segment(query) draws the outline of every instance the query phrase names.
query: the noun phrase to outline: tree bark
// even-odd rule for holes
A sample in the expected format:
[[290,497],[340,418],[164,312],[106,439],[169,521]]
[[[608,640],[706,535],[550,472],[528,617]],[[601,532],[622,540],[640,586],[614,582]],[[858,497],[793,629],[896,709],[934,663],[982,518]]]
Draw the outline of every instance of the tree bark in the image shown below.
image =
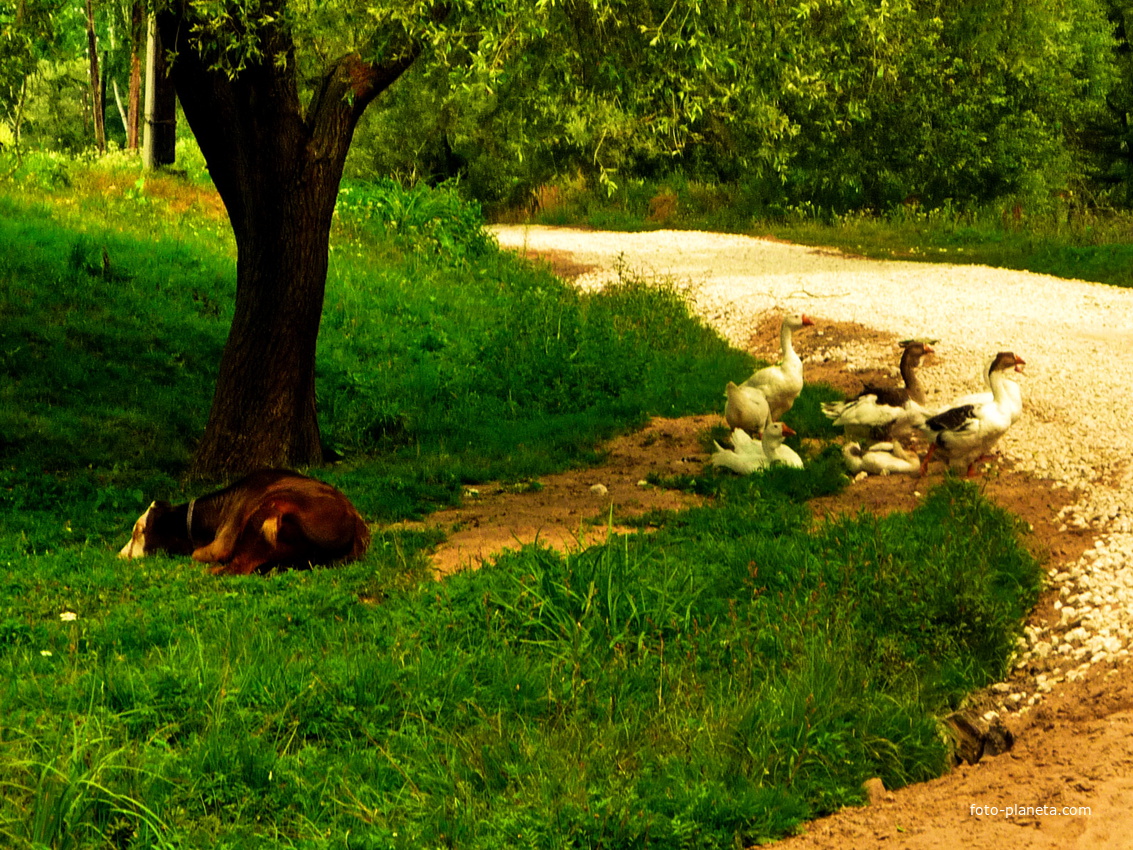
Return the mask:
[[92,104],[92,115],[96,147],[100,154],[105,153],[106,147],[103,82],[99,69],[99,64],[93,7],[92,0],[86,0],[87,34],[88,43],[90,84]]
[[229,216],[237,245],[237,285],[234,319],[224,350],[206,430],[196,451],[190,476],[217,479],[262,467],[304,467],[321,464],[323,456],[315,403],[315,354],[327,274],[329,236],[339,183],[355,126],[366,106],[412,64],[416,53],[410,49],[384,63],[366,63],[357,54],[341,58],[326,74],[304,113],[299,100],[292,43],[279,31],[264,39],[264,62],[247,67],[233,78],[208,66],[184,34],[189,30],[175,12],[166,11],[157,17],[162,42],[177,54],[170,71],[184,114],[199,144]]
[[146,36],[145,129],[143,140],[143,163],[146,170],[153,170],[164,165],[172,165],[176,158],[176,95],[168,74],[165,52],[155,20],[151,17],[147,22]]
[[130,38],[130,69],[127,100],[127,120],[126,124],[127,150],[138,151],[139,145],[141,114],[141,57],[146,31],[143,8],[141,2],[134,2],[131,7]]

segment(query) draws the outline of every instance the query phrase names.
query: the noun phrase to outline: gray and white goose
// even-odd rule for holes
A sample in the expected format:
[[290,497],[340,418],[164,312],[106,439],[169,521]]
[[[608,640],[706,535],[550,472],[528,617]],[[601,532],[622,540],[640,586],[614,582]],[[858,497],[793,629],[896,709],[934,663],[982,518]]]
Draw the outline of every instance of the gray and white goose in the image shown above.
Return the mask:
[[976,401],[956,404],[928,418],[919,427],[931,446],[921,464],[921,474],[925,474],[929,462],[935,455],[942,455],[955,472],[965,468],[967,477],[973,476],[975,463],[990,451],[1018,418],[1022,408],[1021,393],[1017,395],[1009,385],[1014,384],[1007,375],[1008,371],[1022,372],[1026,361],[1012,352],[1004,351],[996,354],[987,370],[987,382],[991,388],[989,400],[982,393],[976,396]]
[[824,414],[851,440],[867,443],[897,439],[911,434],[914,427],[928,417],[924,407],[926,399],[917,371],[924,357],[934,351],[929,343],[913,340],[904,343],[899,369],[904,387],[885,387],[868,385],[854,398],[839,402],[826,402],[821,405]]

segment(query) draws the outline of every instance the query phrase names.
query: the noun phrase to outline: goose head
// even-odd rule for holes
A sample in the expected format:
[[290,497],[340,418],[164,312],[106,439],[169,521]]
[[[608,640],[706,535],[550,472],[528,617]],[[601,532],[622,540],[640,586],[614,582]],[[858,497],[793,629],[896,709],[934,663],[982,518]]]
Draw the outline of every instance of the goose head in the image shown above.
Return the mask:
[[918,340],[909,340],[901,343],[903,350],[901,361],[902,368],[908,365],[914,367],[919,366],[920,362],[926,355],[936,353],[929,343]]
[[1012,352],[1008,351],[1003,351],[997,353],[992,360],[987,373],[989,379],[997,373],[1001,374],[1013,369],[1017,373],[1023,374],[1026,361]]
[[776,448],[783,444],[785,436],[793,436],[797,433],[783,422],[771,422],[764,428],[761,438],[765,451]]
[[801,329],[802,327],[814,325],[814,321],[808,315],[801,313],[795,313],[784,316],[783,324],[791,330],[794,331]]

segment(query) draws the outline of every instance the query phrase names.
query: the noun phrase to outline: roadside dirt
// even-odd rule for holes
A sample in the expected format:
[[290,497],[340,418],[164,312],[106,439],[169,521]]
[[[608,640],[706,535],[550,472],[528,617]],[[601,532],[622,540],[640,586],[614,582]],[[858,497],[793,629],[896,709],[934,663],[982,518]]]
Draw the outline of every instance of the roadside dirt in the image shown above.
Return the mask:
[[[1133,677],[1128,666],[1098,665],[1081,681],[1063,683],[1034,708],[1001,718],[1016,740],[1009,752],[961,767],[934,781],[876,795],[870,806],[848,809],[808,824],[802,835],[778,843],[785,850],[816,850],[820,848],[1000,848],[1133,848]],[[449,536],[434,554],[438,574],[476,567],[502,550],[533,542],[564,550],[587,545],[623,530],[618,519],[657,509],[674,509],[697,503],[696,497],[643,484],[649,474],[699,473],[708,457],[702,442],[705,431],[723,422],[719,415],[654,420],[645,430],[611,441],[602,466],[545,477],[522,490],[492,485],[478,487],[463,507],[434,514],[425,524],[444,528]],[[978,484],[987,497],[1029,523],[1028,544],[1050,570],[1072,564],[1095,541],[1090,531],[1059,531],[1058,511],[1071,500],[1071,494],[999,464],[992,466]],[[902,476],[872,477],[851,484],[843,493],[812,503],[816,518],[865,509],[880,514],[914,508],[923,494],[941,479],[942,469],[936,465],[924,480]],[[896,347],[897,338],[851,323],[825,323],[822,336],[801,334],[795,344],[805,361],[847,338]],[[822,382],[855,393],[864,380],[892,380],[879,372],[848,372],[842,362],[831,359],[807,364],[807,382]],[[749,350],[770,361],[778,356],[778,319],[771,315],[752,333]],[[584,272],[587,268],[566,255],[542,257],[567,278]],[[1054,596],[1048,592],[1033,612],[1032,625],[1054,618]],[[992,703],[990,693],[973,696],[971,707],[980,713]]]

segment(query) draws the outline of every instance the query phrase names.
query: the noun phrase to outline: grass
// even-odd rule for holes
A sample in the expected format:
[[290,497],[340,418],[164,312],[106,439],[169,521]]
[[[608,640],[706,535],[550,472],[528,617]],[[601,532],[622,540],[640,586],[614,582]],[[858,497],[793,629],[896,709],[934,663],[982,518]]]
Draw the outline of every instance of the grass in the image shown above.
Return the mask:
[[[934,489],[911,515],[852,516],[814,526],[804,500],[846,486],[835,448],[809,456],[807,467],[741,479],[712,472],[669,483],[712,495],[711,507],[647,517],[653,532],[611,536],[605,544],[565,554],[530,545],[480,570],[433,582],[426,557],[437,536],[383,528],[455,501],[464,485],[497,478],[519,486],[545,471],[596,461],[599,440],[658,414],[716,411],[724,381],[755,366],[690,316],[678,291],[627,278],[605,294],[585,296],[495,250],[481,235],[477,214],[448,191],[348,186],[336,228],[318,368],[322,427],[347,461],[314,473],[343,487],[377,529],[366,559],[340,568],[219,580],[185,559],[155,557],[125,564],[113,555],[148,499],[188,497],[180,476],[204,417],[232,299],[232,251],[219,210],[193,177],[136,179],[127,164],[90,166],[52,158],[17,176],[19,194],[0,185],[0,777],[0,844],[25,848],[735,847],[788,834],[806,819],[861,800],[861,780],[880,775],[888,788],[940,774],[950,757],[936,718],[1005,671],[1022,620],[1037,596],[1041,569],[1019,542],[1019,525],[961,481]],[[830,389],[809,386],[788,420],[805,437],[830,436],[818,406]]]

